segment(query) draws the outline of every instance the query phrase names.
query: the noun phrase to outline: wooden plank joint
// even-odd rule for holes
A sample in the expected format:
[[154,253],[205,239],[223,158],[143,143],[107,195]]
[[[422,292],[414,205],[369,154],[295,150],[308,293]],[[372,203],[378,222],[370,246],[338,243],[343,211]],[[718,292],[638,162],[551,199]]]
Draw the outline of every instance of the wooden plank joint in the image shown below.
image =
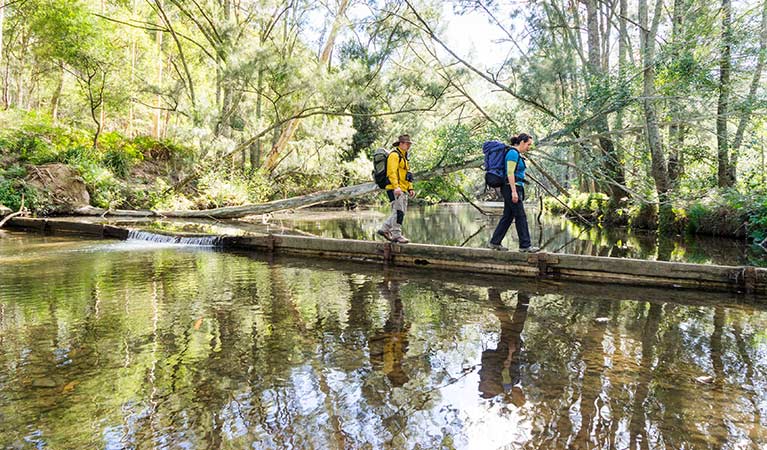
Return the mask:
[[547,276],[556,273],[553,266],[559,263],[559,259],[557,255],[544,252],[530,253],[527,260],[529,265],[537,266],[539,276]]
[[741,274],[741,285],[747,294],[752,294],[756,292],[757,279],[756,268],[751,266],[743,267]]
[[385,243],[383,249],[383,254],[384,264],[388,264],[392,262],[393,258],[392,246],[391,243]]

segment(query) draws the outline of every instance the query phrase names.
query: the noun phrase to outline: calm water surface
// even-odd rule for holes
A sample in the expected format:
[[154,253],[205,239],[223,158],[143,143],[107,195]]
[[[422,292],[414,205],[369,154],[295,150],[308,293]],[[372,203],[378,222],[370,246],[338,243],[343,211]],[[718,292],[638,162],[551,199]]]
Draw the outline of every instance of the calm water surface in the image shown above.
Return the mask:
[[747,449],[767,447],[767,314],[764,305],[735,296],[550,283],[427,272],[389,271],[375,265],[349,265],[297,259],[270,260],[251,254],[231,254],[200,248],[34,236],[7,232],[0,236],[0,448],[455,448],[564,448]]

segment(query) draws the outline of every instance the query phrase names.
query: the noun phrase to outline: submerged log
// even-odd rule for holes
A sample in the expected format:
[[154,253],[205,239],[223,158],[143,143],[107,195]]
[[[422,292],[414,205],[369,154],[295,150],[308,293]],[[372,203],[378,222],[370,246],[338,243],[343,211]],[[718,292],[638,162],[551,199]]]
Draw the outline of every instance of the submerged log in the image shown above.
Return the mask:
[[[77,215],[96,216],[164,217],[192,218],[234,219],[252,215],[266,214],[277,211],[302,208],[319,204],[350,199],[380,191],[374,183],[370,182],[358,185],[344,187],[334,190],[317,192],[301,196],[264,203],[202,210],[185,210],[165,211],[143,210],[109,210],[88,206],[79,208],[74,211]],[[479,158],[451,166],[446,166],[415,174],[416,180],[424,180],[469,168],[477,168],[483,163],[483,159]]]

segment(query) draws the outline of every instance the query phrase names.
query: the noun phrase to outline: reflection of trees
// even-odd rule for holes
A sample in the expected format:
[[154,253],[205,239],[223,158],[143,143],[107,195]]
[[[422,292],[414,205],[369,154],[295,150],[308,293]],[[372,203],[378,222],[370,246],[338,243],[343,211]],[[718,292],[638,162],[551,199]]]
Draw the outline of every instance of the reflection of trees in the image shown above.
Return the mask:
[[631,407],[631,420],[629,424],[631,448],[639,448],[644,449],[648,448],[650,440],[646,430],[647,415],[646,410],[646,403],[650,390],[650,386],[653,376],[653,367],[655,355],[655,344],[662,313],[662,306],[651,302],[642,333],[640,371],[636,384],[633,403]]
[[[605,428],[609,429],[609,422],[599,413],[605,399],[601,395],[604,389],[603,380],[605,367],[604,362],[605,357],[603,343],[607,324],[592,322],[581,344],[583,369],[581,373],[580,386],[580,397],[577,402],[579,415],[577,424],[578,430],[571,443],[578,447],[587,448],[590,442],[610,442]],[[610,310],[613,303],[608,300],[600,300],[596,310],[595,318],[602,319],[609,317]],[[586,306],[586,302],[580,302],[580,305]]]
[[[498,420],[517,414],[533,423],[529,447],[544,448],[629,446],[671,448],[758,447],[767,441],[762,415],[765,380],[764,340],[765,314],[762,306],[747,305],[712,307],[662,303],[662,290],[647,294],[654,302],[622,301],[634,291],[620,290],[614,300],[600,301],[555,293],[538,296],[529,316],[523,302],[509,308],[492,293],[490,310],[476,281],[396,272],[409,281],[398,286],[374,270],[335,265],[313,266],[295,262],[269,265],[244,257],[209,252],[155,251],[75,255],[67,264],[51,264],[50,260],[29,261],[21,270],[4,271],[0,281],[0,447],[11,445],[29,435],[28,425],[42,433],[40,440],[52,448],[133,447],[171,446],[185,441],[196,447],[243,447],[255,441],[274,448],[289,442],[299,447],[396,447],[416,442],[423,447],[437,447],[440,443],[423,432],[433,426],[448,427],[457,437],[476,425],[443,393],[468,380],[463,399],[477,400],[476,375],[489,394],[522,377],[527,402],[517,408],[505,408]],[[500,322],[500,344],[480,356],[477,331]],[[402,339],[378,363],[378,337]],[[519,333],[525,323],[524,371],[519,371]],[[716,382],[702,385],[694,379],[709,374]],[[470,369],[480,357],[483,365],[478,374]],[[516,289],[515,280],[498,280]]]

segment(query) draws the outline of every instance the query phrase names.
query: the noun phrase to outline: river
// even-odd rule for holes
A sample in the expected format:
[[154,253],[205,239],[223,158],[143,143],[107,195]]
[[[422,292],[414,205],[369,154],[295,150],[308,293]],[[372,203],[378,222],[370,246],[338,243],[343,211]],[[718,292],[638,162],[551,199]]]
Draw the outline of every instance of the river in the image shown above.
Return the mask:
[[[767,304],[735,295],[643,289],[447,274],[423,270],[392,270],[380,266],[221,252],[212,248],[129,241],[105,241],[5,232],[0,237],[0,448],[477,448],[658,448],[765,448],[767,440]],[[473,220],[461,234],[450,235],[442,219],[413,214],[405,224],[412,237],[439,236],[451,244],[484,224]],[[269,226],[337,236],[343,227],[275,216]]]

